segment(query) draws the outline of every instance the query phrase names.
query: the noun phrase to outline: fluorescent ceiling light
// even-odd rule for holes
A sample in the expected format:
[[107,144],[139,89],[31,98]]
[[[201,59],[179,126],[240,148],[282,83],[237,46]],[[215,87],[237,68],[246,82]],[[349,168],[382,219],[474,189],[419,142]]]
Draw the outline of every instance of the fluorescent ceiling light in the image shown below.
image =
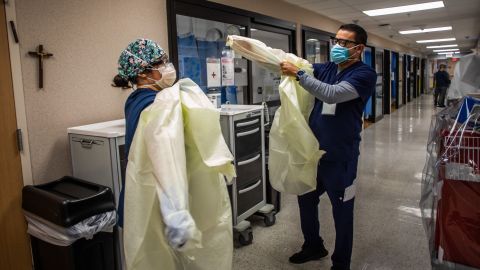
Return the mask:
[[364,11],[361,11],[369,16],[376,16],[394,14],[410,12],[416,11],[433,9],[445,7],[443,1],[436,1],[434,2],[430,2],[419,4],[401,6],[388,8],[376,9]]
[[442,39],[437,39],[425,40],[421,40],[415,41],[418,43],[429,43],[438,42],[449,41],[453,41],[457,39],[454,38],[446,38]]
[[443,45],[429,46],[425,47],[428,49],[441,48],[457,47],[459,46],[456,44],[452,44],[450,45]]
[[442,55],[446,58],[456,58],[460,56],[455,56],[452,54],[445,54],[447,55]]
[[459,51],[458,47],[457,49],[443,49],[433,50],[433,52],[446,52]]
[[447,27],[427,28],[423,29],[407,30],[403,31],[399,31],[400,34],[412,34],[423,33],[430,32],[445,31],[452,30],[452,28],[451,26],[447,26]]
[[306,40],[308,41],[306,42],[317,42],[318,40],[319,39],[311,38]]
[[444,54],[448,54],[446,55],[451,54],[457,54],[461,53],[458,51],[454,51],[456,52],[438,52],[437,54],[441,55]]

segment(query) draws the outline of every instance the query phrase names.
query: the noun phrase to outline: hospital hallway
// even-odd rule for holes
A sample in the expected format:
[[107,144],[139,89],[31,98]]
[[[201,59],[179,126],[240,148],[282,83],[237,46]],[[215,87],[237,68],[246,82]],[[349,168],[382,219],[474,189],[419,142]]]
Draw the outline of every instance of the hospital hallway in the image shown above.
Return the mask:
[[480,270],[480,0],[148,0],[126,1],[3,0],[0,6],[0,261],[0,270]]
[[[358,170],[355,209],[354,236],[351,270],[379,269],[386,270],[421,270],[430,268],[427,240],[420,215],[419,203],[421,190],[421,179],[426,157],[426,146],[431,118],[435,111],[431,95],[423,95],[409,103],[363,131]],[[331,263],[330,258],[334,244],[334,229],[330,202],[325,193],[321,198],[319,210],[321,233],[330,256],[321,260],[298,265],[290,264],[287,259],[301,248],[303,239],[300,229],[300,218],[296,197],[289,195],[282,197],[282,209],[277,215],[277,222],[273,227],[265,228],[261,219],[252,218],[254,239],[252,245],[234,249],[234,270],[249,269],[329,269]]]

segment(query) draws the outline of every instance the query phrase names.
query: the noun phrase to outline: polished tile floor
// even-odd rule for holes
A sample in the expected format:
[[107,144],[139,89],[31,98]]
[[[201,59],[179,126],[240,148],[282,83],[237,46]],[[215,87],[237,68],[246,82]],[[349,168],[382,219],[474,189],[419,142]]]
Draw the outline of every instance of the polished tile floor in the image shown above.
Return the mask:
[[[436,113],[433,107],[432,97],[429,95],[418,98],[364,130],[362,134],[361,154],[358,170],[355,210],[354,241],[351,270],[367,270],[371,269],[386,270],[419,270],[430,269],[427,243],[418,206],[420,195],[421,177],[426,155],[426,143],[432,114]],[[277,216],[277,222],[273,227],[265,228],[261,219],[252,219],[254,240],[252,245],[235,249],[234,256],[234,270],[275,269],[330,269],[330,258],[301,265],[293,265],[288,262],[288,257],[299,249],[303,242],[300,229],[298,207],[295,196],[282,196],[282,210]],[[323,194],[320,204],[321,234],[330,253],[334,244],[334,229],[330,203],[327,196]]]

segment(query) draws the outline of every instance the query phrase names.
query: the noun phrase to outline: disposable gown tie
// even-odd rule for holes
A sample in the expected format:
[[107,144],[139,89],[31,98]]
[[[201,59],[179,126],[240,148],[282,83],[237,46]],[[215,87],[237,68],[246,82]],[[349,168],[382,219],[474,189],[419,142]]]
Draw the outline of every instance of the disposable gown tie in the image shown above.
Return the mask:
[[[270,133],[269,150],[269,158],[268,162],[270,182],[273,188],[278,191],[297,195],[301,195],[316,189],[317,168],[319,160],[324,153],[320,148],[319,143],[308,125],[308,120],[314,105],[314,97],[301,87],[294,77],[282,75],[279,87],[281,105],[275,114]],[[268,47],[263,43],[257,40],[233,35],[227,37],[227,44],[237,53],[248,59],[253,61],[270,70],[280,73],[280,62],[287,61],[295,65],[309,74],[313,73],[312,65],[307,61],[294,55],[281,50]]]
[[171,87],[159,92],[154,102],[142,112],[129,155],[126,177],[124,240],[124,251],[128,270],[218,269],[231,269],[233,248],[232,238],[232,220],[230,204],[224,176],[231,180],[235,175],[232,156],[225,142],[220,129],[219,114],[199,87],[189,79],[182,79]]

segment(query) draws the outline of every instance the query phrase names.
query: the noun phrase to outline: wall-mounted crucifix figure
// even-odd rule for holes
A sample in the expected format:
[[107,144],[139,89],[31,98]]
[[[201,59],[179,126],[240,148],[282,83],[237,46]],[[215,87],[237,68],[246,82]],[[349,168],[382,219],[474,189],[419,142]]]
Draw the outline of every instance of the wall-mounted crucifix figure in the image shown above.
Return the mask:
[[37,48],[37,50],[33,52],[32,51],[28,52],[29,54],[29,55],[33,56],[38,57],[39,71],[39,88],[42,89],[43,87],[43,59],[46,58],[53,56],[53,54],[43,51],[43,45],[40,44]]

